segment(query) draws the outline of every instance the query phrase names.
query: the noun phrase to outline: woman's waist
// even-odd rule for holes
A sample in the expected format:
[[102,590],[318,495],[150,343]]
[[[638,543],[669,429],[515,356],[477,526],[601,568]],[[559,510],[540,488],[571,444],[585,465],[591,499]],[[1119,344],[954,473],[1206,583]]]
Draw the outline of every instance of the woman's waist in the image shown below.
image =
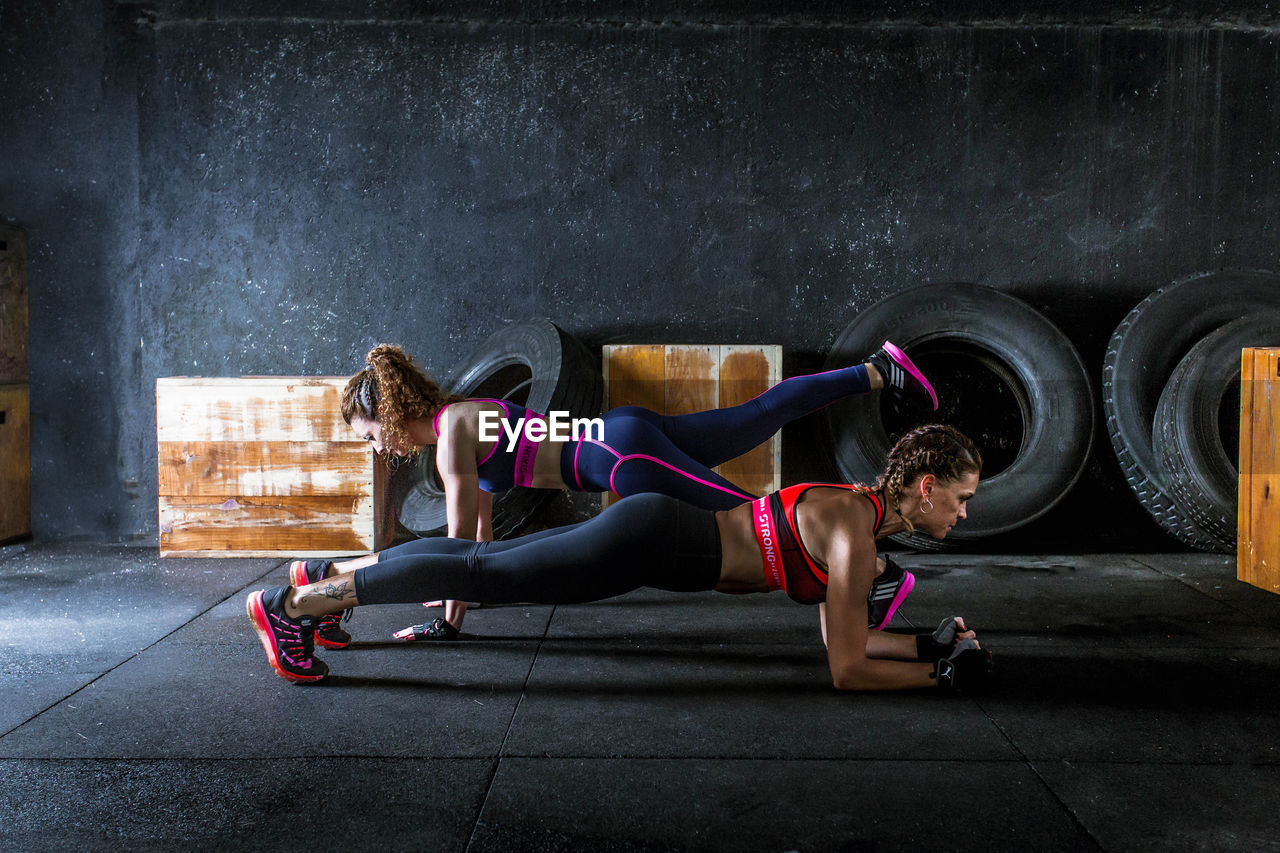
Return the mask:
[[722,548],[722,566],[719,589],[728,592],[765,592],[774,589],[768,584],[764,553],[759,546],[753,523],[753,509],[757,502],[753,501],[726,511],[717,511],[716,516]]
[[536,442],[521,441],[514,451],[514,480],[516,486],[550,489],[566,489],[566,484],[562,477],[562,454],[571,453],[578,442],[547,438]]
[[520,435],[510,441],[503,440],[476,464],[482,487],[490,491],[504,491],[512,486],[553,489],[564,489],[565,485],[561,477],[560,456],[568,442],[550,439],[532,440]]

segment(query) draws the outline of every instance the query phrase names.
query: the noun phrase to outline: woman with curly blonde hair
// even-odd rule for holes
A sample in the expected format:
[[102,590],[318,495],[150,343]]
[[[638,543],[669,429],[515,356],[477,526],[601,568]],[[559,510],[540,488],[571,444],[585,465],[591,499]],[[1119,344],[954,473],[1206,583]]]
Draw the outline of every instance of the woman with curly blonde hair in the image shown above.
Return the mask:
[[[703,509],[722,510],[753,500],[755,496],[710,469],[759,445],[788,422],[850,395],[882,389],[937,408],[937,396],[929,382],[903,351],[888,341],[862,364],[784,380],[743,405],[669,417],[633,405],[612,410],[602,416],[602,436],[565,440],[551,436],[531,441],[527,423],[545,420],[544,415],[505,400],[469,399],[447,394],[399,346],[379,345],[368,352],[365,368],[350,379],[342,395],[342,416],[378,453],[404,456],[436,444],[436,464],[444,487],[449,538],[491,541],[492,495],[515,486],[609,492],[621,497],[650,492],[666,495]],[[915,581],[909,573],[886,571],[875,593],[874,627],[884,627]],[[444,618],[397,633],[403,639],[456,639],[466,607],[463,601],[446,601]],[[298,586],[373,563],[377,554],[334,566],[325,560],[297,561],[291,565],[291,580]],[[321,624],[317,641],[328,647],[344,647],[351,638],[334,617]],[[495,441],[484,425],[501,426]]]
[[451,538],[422,539],[386,550],[370,565],[312,583],[257,591],[248,596],[245,607],[275,672],[293,682],[315,682],[328,675],[328,667],[314,655],[313,636],[318,620],[354,606],[411,602],[433,597],[554,604],[597,601],[646,587],[678,592],[714,590],[734,595],[780,590],[799,604],[817,604],[833,686],[851,691],[936,687],[945,691],[980,690],[991,673],[991,658],[961,617],[948,617],[930,634],[912,635],[869,630],[867,598],[875,579],[877,539],[912,529],[942,540],[967,514],[967,502],[978,488],[982,459],[973,443],[950,426],[931,425],[908,432],[896,444],[875,487],[812,483],[796,485],[725,511],[706,510],[657,493],[625,497],[589,521],[498,542],[481,543]]

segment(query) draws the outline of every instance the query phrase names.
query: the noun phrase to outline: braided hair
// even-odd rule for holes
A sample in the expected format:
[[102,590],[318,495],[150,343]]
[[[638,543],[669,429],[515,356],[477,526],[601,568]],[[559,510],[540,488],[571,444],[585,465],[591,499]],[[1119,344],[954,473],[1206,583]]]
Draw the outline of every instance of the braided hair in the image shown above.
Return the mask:
[[348,425],[355,416],[376,422],[382,427],[384,448],[411,446],[406,426],[409,421],[428,418],[442,406],[467,399],[463,396],[446,393],[399,345],[380,344],[369,351],[366,357],[367,366],[348,381],[341,399],[341,414]]
[[930,474],[945,482],[956,482],[971,473],[981,473],[982,458],[975,444],[957,429],[948,425],[930,424],[913,429],[902,436],[891,449],[886,466],[876,481],[875,489],[882,492],[891,508],[906,522],[908,533],[914,529],[910,521],[902,515],[899,507],[907,486],[921,475]]

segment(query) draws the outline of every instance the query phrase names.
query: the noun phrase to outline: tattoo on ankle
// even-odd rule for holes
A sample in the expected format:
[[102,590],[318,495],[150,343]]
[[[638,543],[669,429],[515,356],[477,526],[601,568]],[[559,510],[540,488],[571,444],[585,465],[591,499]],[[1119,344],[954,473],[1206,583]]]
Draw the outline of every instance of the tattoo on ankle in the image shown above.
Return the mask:
[[355,594],[351,587],[350,581],[343,581],[339,583],[332,583],[328,584],[321,590],[326,598],[335,599],[340,601],[349,598],[353,598]]

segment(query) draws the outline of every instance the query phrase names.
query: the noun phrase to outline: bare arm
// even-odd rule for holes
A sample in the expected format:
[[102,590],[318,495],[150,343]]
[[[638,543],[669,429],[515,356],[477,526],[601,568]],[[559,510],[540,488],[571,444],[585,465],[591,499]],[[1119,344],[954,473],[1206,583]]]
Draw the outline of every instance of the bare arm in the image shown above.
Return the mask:
[[[846,690],[885,690],[929,687],[934,683],[931,677],[934,667],[929,663],[909,662],[902,657],[915,659],[914,638],[903,635],[886,635],[868,630],[866,600],[875,571],[875,549],[873,540],[842,530],[833,533],[828,554],[829,577],[826,603],[821,612],[828,646],[828,659],[834,687]],[[909,643],[911,652],[904,654]]]
[[[825,602],[819,604],[820,628],[823,641],[825,647],[827,644],[826,609]],[[886,564],[886,559],[877,555],[875,563],[875,576],[877,577],[885,570]],[[874,657],[898,657],[895,655],[885,655],[871,654],[869,650],[868,655]]]
[[866,647],[866,653],[869,658],[908,661],[918,661],[916,639],[914,634],[903,634],[880,631],[869,631]]
[[441,431],[436,460],[437,466],[445,492],[448,537],[475,540],[479,531],[481,501],[476,459],[476,440],[461,407],[449,407],[440,421]]
[[[907,634],[869,630],[867,634],[866,653],[867,658],[909,661],[919,661],[918,650],[915,633]],[[820,626],[824,645],[827,646],[826,603],[819,603]],[[956,639],[976,638],[976,633],[967,629],[960,617],[955,617],[959,627]]]
[[[441,420],[441,436],[437,451],[437,466],[445,491],[448,537],[478,541],[491,540],[492,495],[480,489],[476,462],[477,440],[463,407],[450,407]],[[455,627],[460,627],[467,608],[466,602],[450,600],[444,602],[444,619]]]
[[475,537],[476,541],[489,541],[493,540],[492,522],[493,494],[480,489],[479,494],[476,533]]

